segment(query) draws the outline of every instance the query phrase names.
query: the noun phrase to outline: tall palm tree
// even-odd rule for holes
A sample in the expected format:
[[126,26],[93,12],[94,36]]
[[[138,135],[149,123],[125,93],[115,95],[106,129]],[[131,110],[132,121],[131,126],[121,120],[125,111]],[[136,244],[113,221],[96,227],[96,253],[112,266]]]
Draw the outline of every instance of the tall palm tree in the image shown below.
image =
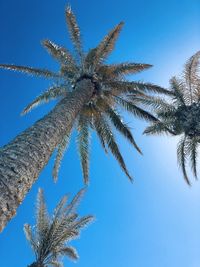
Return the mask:
[[[190,183],[186,169],[186,163],[187,159],[190,160],[192,172],[197,179],[197,166],[198,146],[200,142],[200,51],[192,56],[186,63],[184,69],[183,74],[181,78],[174,77],[170,80],[171,90],[173,94],[170,102],[163,99],[147,99],[148,105],[153,105],[156,111],[159,120],[152,123],[144,132],[146,134],[161,134],[165,133],[181,137],[177,147],[177,155],[179,166],[181,167],[184,178],[189,185]],[[146,101],[143,99],[138,99],[138,101]]]
[[34,107],[43,102],[47,102],[53,99],[59,99],[58,103],[52,111],[1,149],[0,154],[0,230],[2,230],[7,222],[16,212],[17,208],[32,185],[38,177],[41,171],[47,163],[54,150],[57,148],[57,154],[53,174],[55,179],[57,179],[59,165],[68,142],[72,127],[76,125],[78,130],[78,143],[85,181],[86,184],[88,181],[89,144],[90,128],[94,129],[99,137],[101,143],[105,150],[109,148],[130,180],[132,179],[128,172],[114,137],[110,123],[125,136],[138,151],[141,152],[134,139],[128,127],[122,120],[116,109],[118,105],[140,118],[152,121],[157,120],[151,114],[134,104],[131,100],[128,94],[132,96],[139,95],[144,95],[148,92],[169,94],[168,91],[158,86],[149,83],[135,82],[130,82],[125,79],[125,75],[137,73],[148,68],[152,65],[144,64],[129,63],[111,64],[105,64],[106,59],[113,49],[118,36],[123,24],[122,22],[107,34],[97,47],[90,49],[88,53],[83,52],[80,36],[80,31],[74,15],[69,7],[66,9],[66,19],[70,35],[75,48],[75,56],[71,54],[68,50],[48,40],[43,41],[43,45],[47,50],[60,64],[60,69],[58,73],[47,70],[21,66],[1,64],[0,67],[6,69],[23,72],[28,74],[40,76],[54,80],[52,87],[42,94],[24,109],[23,114],[28,112]]
[[93,216],[89,216],[79,217],[76,211],[78,205],[85,191],[84,188],[75,196],[71,202],[67,205],[67,196],[64,196],[56,207],[52,217],[49,216],[44,198],[43,191],[39,188],[37,199],[36,225],[32,227],[28,224],[24,224],[24,230],[26,237],[30,244],[34,252],[36,260],[28,267],[48,267],[46,266],[63,267],[61,257],[64,256],[76,261],[78,258],[78,254],[75,248],[68,245],[70,241],[79,238],[81,230],[89,224],[94,218]]

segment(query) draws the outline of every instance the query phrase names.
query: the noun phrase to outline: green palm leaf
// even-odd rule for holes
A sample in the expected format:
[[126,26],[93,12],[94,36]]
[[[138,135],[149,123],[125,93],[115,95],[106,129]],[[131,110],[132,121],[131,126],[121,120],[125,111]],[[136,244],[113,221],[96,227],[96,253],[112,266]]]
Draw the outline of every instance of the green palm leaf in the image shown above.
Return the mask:
[[118,146],[116,142],[113,134],[110,128],[110,127],[104,118],[102,116],[97,119],[94,120],[94,124],[98,135],[100,137],[100,141],[102,139],[104,140],[104,144],[107,144],[108,148],[109,148],[113,155],[116,159],[121,167],[124,171],[128,178],[132,181],[132,177],[129,174],[122,156],[119,150]]
[[158,120],[157,119],[157,118],[152,115],[152,114],[133,104],[133,103],[126,100],[120,97],[115,97],[116,103],[122,107],[127,111],[133,114],[134,114],[134,116],[138,117],[138,118],[153,122]]
[[82,46],[82,44],[80,36],[80,30],[76,20],[76,18],[72,11],[70,6],[68,6],[66,10],[66,19],[69,31],[71,38],[72,41],[75,47],[75,49],[77,53],[80,57],[81,58],[83,57]]
[[55,161],[53,169],[53,177],[55,182],[56,182],[58,178],[58,174],[61,162],[70,140],[70,138],[71,132],[67,132],[69,133],[66,133],[60,144],[58,145],[56,158]]
[[29,75],[33,75],[40,76],[47,78],[59,78],[60,76],[60,75],[45,69],[39,69],[30,67],[14,65],[10,64],[0,64],[0,68],[10,70],[17,71],[29,74]]
[[133,136],[129,128],[128,127],[123,121],[119,114],[116,113],[113,109],[109,108],[108,110],[107,108],[107,113],[109,117],[113,124],[120,133],[123,134],[124,137],[126,137],[139,153],[142,154],[142,152],[135,141]]
[[51,55],[63,65],[70,65],[69,68],[75,70],[77,70],[77,67],[75,62],[72,56],[69,51],[65,48],[59,46],[52,42],[53,41],[48,40],[44,40],[42,43],[43,45],[47,50],[50,54]]
[[47,103],[52,100],[57,98],[66,96],[67,92],[66,88],[61,86],[62,87],[56,86],[54,86],[52,87],[39,96],[32,102],[26,107],[24,109],[21,114],[23,115],[28,113],[29,112],[34,108],[43,103]]
[[180,141],[178,144],[177,150],[177,154],[178,162],[179,165],[182,170],[184,178],[188,185],[190,185],[190,182],[187,174],[186,167],[186,156],[187,158],[185,144],[187,139],[185,135]]
[[89,180],[89,156],[90,138],[90,133],[89,124],[87,118],[84,116],[79,116],[78,123],[78,128],[77,126],[78,133],[77,140],[79,153],[81,161],[82,168],[84,179],[85,184],[88,184]]

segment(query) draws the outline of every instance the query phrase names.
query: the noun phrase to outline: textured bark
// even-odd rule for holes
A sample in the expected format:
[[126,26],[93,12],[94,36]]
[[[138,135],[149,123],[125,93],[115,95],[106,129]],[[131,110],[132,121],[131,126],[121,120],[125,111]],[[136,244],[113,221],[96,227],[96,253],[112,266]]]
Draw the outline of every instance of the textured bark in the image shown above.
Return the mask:
[[89,79],[78,82],[75,90],[69,94],[57,104],[53,110],[40,120],[20,134],[12,141],[7,145],[0,149],[0,230],[1,232],[9,220],[16,214],[16,210],[38,177],[40,172],[44,168],[56,147],[62,139],[67,130],[70,130],[72,124],[83,105],[89,100],[92,95],[93,89],[93,85]]

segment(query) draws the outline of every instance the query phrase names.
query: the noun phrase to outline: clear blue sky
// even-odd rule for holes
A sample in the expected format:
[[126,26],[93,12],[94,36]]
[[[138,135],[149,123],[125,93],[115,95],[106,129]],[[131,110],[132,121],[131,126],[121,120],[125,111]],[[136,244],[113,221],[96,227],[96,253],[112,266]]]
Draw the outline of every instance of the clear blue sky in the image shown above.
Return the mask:
[[[192,181],[193,185],[190,189],[183,180],[176,163],[176,138],[156,137],[146,137],[141,135],[146,124],[126,115],[126,117],[138,142],[143,149],[144,156],[137,155],[122,138],[118,138],[129,169],[135,178],[135,182],[131,185],[114,160],[110,155],[106,157],[94,135],[92,146],[91,173],[91,182],[86,196],[80,207],[80,214],[93,213],[97,218],[96,222],[83,232],[81,239],[74,242],[80,254],[80,259],[76,265],[82,267],[183,267],[200,267],[200,182]],[[96,1],[88,0],[80,1],[71,0],[71,5],[78,18],[84,40],[85,49],[95,46],[108,31],[122,19],[126,22],[115,50],[108,62],[117,62],[128,61],[149,63],[155,65],[152,69],[132,78],[156,83],[166,87],[171,76],[180,73],[182,66],[187,59],[200,48],[200,2],[196,0],[170,0],[166,1],[152,0],[106,0]],[[17,0],[0,0],[0,63],[13,63],[34,66],[48,67],[53,70],[57,70],[58,66],[40,45],[41,40],[47,38],[71,48],[65,25],[64,8],[67,2],[63,0]],[[48,205],[51,211],[59,198],[68,192],[74,194],[83,186],[82,177],[74,140],[73,139],[64,159],[57,185],[52,182],[51,174],[53,159],[49,163],[19,209],[17,215],[9,224],[0,236],[0,249],[1,267],[23,267],[32,262],[33,254],[23,234],[23,226],[25,222],[34,223],[34,204],[38,187],[44,188]],[[25,117],[18,116],[26,104],[48,87],[49,83],[41,79],[33,78],[21,74],[0,70],[0,77],[0,118],[1,132],[0,145],[4,145],[19,133],[40,118],[53,107],[54,103],[38,108]],[[76,266],[71,261],[65,261],[65,266]]]

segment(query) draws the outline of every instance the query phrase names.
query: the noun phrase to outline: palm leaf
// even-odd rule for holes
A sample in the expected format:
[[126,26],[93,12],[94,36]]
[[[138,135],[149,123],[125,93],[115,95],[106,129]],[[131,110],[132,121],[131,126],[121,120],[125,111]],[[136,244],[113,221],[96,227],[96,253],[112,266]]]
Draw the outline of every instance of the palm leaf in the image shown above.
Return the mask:
[[73,260],[78,260],[79,257],[77,252],[75,248],[70,246],[68,246],[63,248],[60,250],[60,252],[61,254],[70,258]]
[[190,185],[190,182],[187,174],[186,167],[186,156],[187,158],[185,145],[186,141],[186,136],[184,136],[180,141],[178,144],[177,151],[177,155],[178,163],[180,167],[182,170],[184,178],[187,184]]
[[10,70],[17,71],[29,74],[29,75],[33,75],[40,76],[48,78],[56,78],[60,77],[60,75],[45,69],[39,69],[30,67],[14,65],[12,64],[0,64],[0,68]]
[[112,74],[117,77],[121,75],[134,74],[142,71],[151,67],[153,66],[148,64],[129,63],[122,63],[120,64],[119,64],[103,66],[105,69],[105,71],[111,72],[111,76]]
[[174,133],[173,130],[170,129],[171,125],[172,124],[164,122],[158,121],[157,121],[153,123],[153,125],[148,126],[143,133],[147,135],[162,134],[162,133],[175,135],[175,131]]
[[94,125],[96,129],[98,135],[101,141],[102,138],[105,145],[106,144],[107,144],[114,157],[115,157],[118,162],[120,166],[124,171],[128,178],[132,181],[132,177],[129,174],[122,156],[119,150],[118,146],[116,142],[113,134],[108,124],[105,119],[102,116],[97,119],[96,117],[94,120]]
[[136,93],[141,92],[145,93],[147,92],[154,93],[158,93],[172,96],[174,94],[170,91],[166,89],[156,85],[149,83],[136,82],[120,81],[109,81],[111,82],[106,82],[105,85],[106,86],[111,90],[114,95],[118,95],[128,93]]
[[170,85],[172,92],[173,90],[174,95],[175,99],[174,97],[175,103],[177,102],[178,105],[183,105],[185,106],[188,101],[188,99],[187,94],[185,97],[185,88],[183,82],[179,79],[175,78],[177,77],[172,77],[170,80]]
[[110,108],[106,110],[106,111],[109,117],[113,124],[119,132],[125,136],[135,148],[141,155],[142,153],[140,149],[137,145],[131,132],[127,125],[125,124],[119,114],[118,114],[111,108]]
[[66,10],[66,19],[69,31],[71,38],[72,41],[75,47],[75,49],[77,53],[80,57],[81,58],[83,57],[82,46],[82,44],[80,36],[80,30],[76,20],[76,18],[72,11],[70,6],[68,6]]
[[187,154],[189,154],[191,163],[191,167],[195,177],[197,178],[197,155],[198,157],[197,151],[199,139],[198,137],[191,137],[193,138],[188,138],[187,141],[186,145],[187,149]]
[[46,237],[47,233],[48,233],[50,221],[49,223],[49,217],[45,202],[43,191],[42,189],[39,189],[37,199],[37,205],[36,222],[37,236],[39,244],[42,244],[42,240]]
[[67,132],[59,145],[58,145],[56,158],[55,161],[53,169],[53,174],[54,182],[56,182],[58,178],[59,169],[61,164],[61,162],[64,156],[64,154],[68,146],[70,140],[71,132],[72,131],[68,132]]
[[23,115],[28,113],[29,112],[34,108],[43,103],[47,103],[52,100],[60,97],[64,97],[67,93],[67,92],[66,88],[61,86],[62,87],[54,86],[48,90],[43,93],[35,99],[35,100],[25,107],[21,114]]
[[115,97],[116,101],[116,103],[122,107],[127,111],[133,114],[137,117],[141,119],[143,119],[147,121],[151,121],[152,122],[157,121],[157,118],[155,117],[147,111],[146,111],[130,102],[120,97]]
[[115,43],[122,28],[124,24],[123,22],[120,22],[116,27],[109,32],[95,49],[89,51],[91,52],[88,53],[88,58],[94,63],[92,64],[96,66],[98,65],[104,61],[112,51],[114,48]]
[[90,138],[89,124],[88,121],[85,116],[81,115],[83,116],[79,116],[78,123],[78,128],[77,126],[78,133],[77,140],[79,153],[81,161],[82,168],[84,179],[85,184],[88,184],[89,178],[89,156]]
[[51,55],[63,65],[70,65],[69,68],[69,69],[73,69],[75,72],[77,69],[77,67],[73,58],[69,51],[65,48],[59,46],[52,42],[53,41],[48,40],[44,40],[42,43],[43,45]]
[[189,92],[191,103],[196,100],[198,100],[200,92],[198,91],[200,90],[198,86],[197,88],[196,86],[199,80],[199,74],[200,66],[199,62],[200,56],[200,51],[199,51],[196,53],[191,57],[189,59],[186,63],[185,65],[184,72],[184,77],[189,89]]
[[86,191],[86,188],[82,188],[76,195],[72,200],[68,206],[67,206],[65,210],[65,214],[74,213],[76,211],[77,207],[78,206]]

